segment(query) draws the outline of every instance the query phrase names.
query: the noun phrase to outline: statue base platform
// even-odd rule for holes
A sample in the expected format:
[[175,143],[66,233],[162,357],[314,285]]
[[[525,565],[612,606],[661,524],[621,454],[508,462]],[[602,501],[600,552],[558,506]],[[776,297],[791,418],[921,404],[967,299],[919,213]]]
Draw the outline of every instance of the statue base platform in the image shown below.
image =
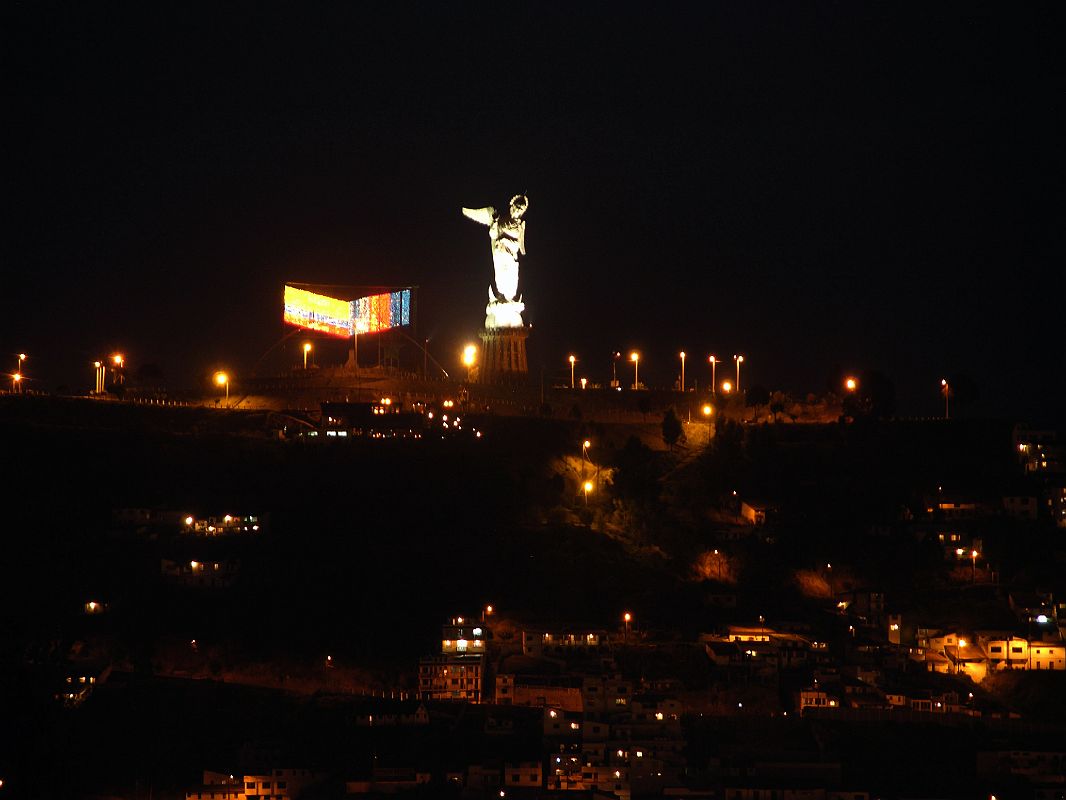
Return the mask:
[[478,379],[479,383],[524,383],[528,374],[526,343],[528,336],[528,327],[511,327],[487,328],[479,334],[482,344],[482,351]]

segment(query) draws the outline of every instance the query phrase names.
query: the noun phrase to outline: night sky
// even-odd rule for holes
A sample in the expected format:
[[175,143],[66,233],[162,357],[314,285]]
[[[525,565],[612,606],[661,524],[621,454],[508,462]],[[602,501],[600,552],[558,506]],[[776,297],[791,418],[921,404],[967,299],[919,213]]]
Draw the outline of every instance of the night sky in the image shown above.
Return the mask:
[[[461,216],[460,206],[502,205],[517,191],[531,197],[522,285],[531,324],[531,367],[561,381],[569,351],[578,355],[578,373],[604,380],[613,350],[642,350],[641,377],[650,384],[671,384],[680,348],[690,353],[687,377],[707,381],[706,355],[746,354],[744,381],[799,394],[824,390],[835,369],[879,369],[894,379],[904,415],[942,414],[939,378],[968,373],[981,388],[973,413],[1062,422],[1064,358],[1063,167],[1061,13],[1055,6],[1002,7],[784,4],[636,5],[406,4],[127,6],[24,3],[4,4],[5,206],[5,311],[0,327],[0,351],[31,354],[25,370],[43,390],[91,388],[91,360],[121,349],[131,364],[157,363],[171,385],[192,385],[219,365],[245,374],[284,333],[279,302],[283,282],[420,285],[418,331],[448,367],[482,324],[491,265],[486,230]],[[267,365],[280,368],[299,360],[294,341]]]

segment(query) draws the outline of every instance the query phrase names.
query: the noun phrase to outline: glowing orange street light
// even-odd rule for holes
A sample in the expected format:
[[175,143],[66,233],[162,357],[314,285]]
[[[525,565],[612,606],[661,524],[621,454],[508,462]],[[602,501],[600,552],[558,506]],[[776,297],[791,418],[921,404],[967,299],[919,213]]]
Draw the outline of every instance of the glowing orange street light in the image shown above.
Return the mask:
[[845,380],[844,384],[847,391],[854,392],[857,388],[858,384],[857,380],[853,377],[848,376]]
[[744,355],[734,355],[734,359],[736,363],[736,388],[739,393],[740,390],[740,367],[744,360]]
[[302,347],[303,353],[303,367],[306,371],[307,367],[308,354],[312,351],[312,346],[310,342],[305,342]]
[[681,351],[679,354],[681,362],[681,381],[680,388],[683,393],[685,390],[685,363],[686,355],[685,351]]
[[588,497],[589,493],[593,490],[594,486],[591,481],[586,480],[583,484],[584,497],[585,505],[587,506]]
[[229,397],[229,377],[225,371],[217,371],[214,376],[215,383],[219,386],[225,387],[225,397],[227,404]]
[[949,413],[949,408],[950,386],[946,379],[941,379],[941,390],[945,400],[945,418],[946,420],[950,418]]
[[634,365],[634,389],[639,389],[639,364],[640,356],[638,352],[634,351],[630,355],[630,359]]
[[574,372],[575,368],[576,358],[572,353],[568,358],[570,366],[571,374],[571,389],[575,389],[575,376]]
[[712,405],[708,403],[709,404],[704,404],[702,408],[702,412],[705,417],[710,417],[713,413],[713,409]]
[[627,639],[630,625],[632,618],[631,613],[627,611],[623,614],[624,628],[624,639]]
[[715,355],[710,355],[708,359],[711,366],[712,372],[712,382],[711,380],[712,394],[715,390],[716,382],[716,369],[717,359]]
[[721,387],[724,394],[730,394],[733,390],[733,384],[727,380],[722,383]]
[[478,345],[467,345],[463,350],[463,364],[467,369],[467,380],[470,381],[470,373],[473,369],[474,365],[478,363]]
[[124,363],[124,359],[123,355],[119,354],[112,355],[112,360],[115,367],[121,367]]
[[12,375],[12,379],[13,383],[12,388],[13,393],[20,391],[20,384],[23,378],[22,374],[17,372]]

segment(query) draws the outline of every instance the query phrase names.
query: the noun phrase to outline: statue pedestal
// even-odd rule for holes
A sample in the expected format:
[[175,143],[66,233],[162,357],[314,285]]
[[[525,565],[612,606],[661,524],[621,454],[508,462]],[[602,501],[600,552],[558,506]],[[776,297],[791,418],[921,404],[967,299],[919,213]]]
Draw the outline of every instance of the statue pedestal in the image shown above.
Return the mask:
[[487,328],[479,334],[482,344],[482,355],[479,373],[479,383],[524,383],[528,374],[528,367],[526,351],[527,327],[511,327]]
[[500,302],[491,299],[486,308],[485,330],[516,328],[524,328],[522,313],[525,307],[523,302],[517,301]]

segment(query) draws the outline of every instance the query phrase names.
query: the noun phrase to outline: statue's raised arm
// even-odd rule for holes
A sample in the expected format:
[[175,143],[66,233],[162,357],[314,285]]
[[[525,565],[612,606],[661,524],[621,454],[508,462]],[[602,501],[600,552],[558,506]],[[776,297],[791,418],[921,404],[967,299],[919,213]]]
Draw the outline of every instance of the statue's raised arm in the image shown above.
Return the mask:
[[492,207],[488,207],[477,209],[473,209],[464,207],[462,210],[463,215],[483,225],[490,225],[497,215],[496,209]]

